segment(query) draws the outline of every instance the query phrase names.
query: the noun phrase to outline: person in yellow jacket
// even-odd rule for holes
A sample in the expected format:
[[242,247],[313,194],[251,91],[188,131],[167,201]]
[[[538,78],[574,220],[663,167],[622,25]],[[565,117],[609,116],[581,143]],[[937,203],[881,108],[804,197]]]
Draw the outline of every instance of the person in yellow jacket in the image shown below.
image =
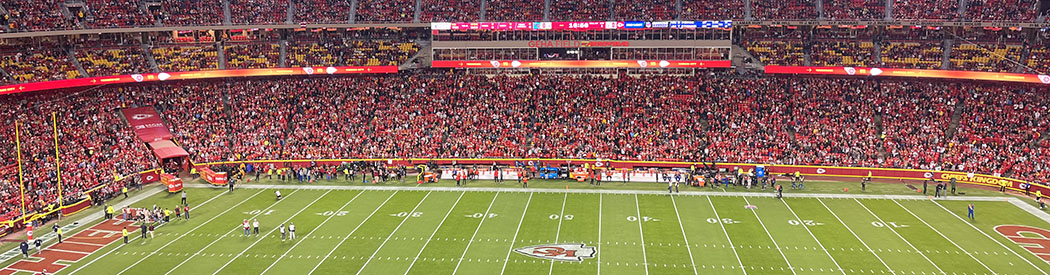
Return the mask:
[[63,232],[61,227],[59,227],[58,226],[57,231],[58,242],[61,243],[63,242],[62,239]]
[[114,210],[113,207],[107,204],[105,210],[106,215],[106,219],[112,219],[113,217]]
[[128,191],[126,186],[125,186],[123,187],[122,188],[122,192],[125,198],[128,198]]
[[127,227],[125,226],[122,231],[122,235],[124,242],[124,244],[128,244],[128,234]]

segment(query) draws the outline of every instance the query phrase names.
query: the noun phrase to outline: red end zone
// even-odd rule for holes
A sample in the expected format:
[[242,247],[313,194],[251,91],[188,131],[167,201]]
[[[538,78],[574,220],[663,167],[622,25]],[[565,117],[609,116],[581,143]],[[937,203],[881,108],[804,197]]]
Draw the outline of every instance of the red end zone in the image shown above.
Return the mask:
[[996,231],[1013,242],[1019,245],[1050,264],[1050,230],[1043,229],[1029,226],[1017,225],[1000,225],[995,227]]
[[133,222],[117,220],[107,220],[99,224],[83,230],[72,236],[63,239],[63,243],[57,243],[42,249],[40,253],[31,254],[31,258],[20,260],[0,270],[0,275],[6,275],[18,272],[25,272],[40,273],[46,269],[49,273],[54,273],[68,266],[68,264],[76,262],[109,244],[122,238],[121,231],[127,225],[130,239],[130,233],[137,231],[138,227],[132,226]]

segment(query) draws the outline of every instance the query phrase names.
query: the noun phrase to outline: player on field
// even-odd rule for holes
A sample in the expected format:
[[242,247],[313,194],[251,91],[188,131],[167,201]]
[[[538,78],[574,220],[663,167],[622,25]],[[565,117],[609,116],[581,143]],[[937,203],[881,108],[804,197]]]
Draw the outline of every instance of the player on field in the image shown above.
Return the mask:
[[276,200],[281,200],[282,196],[279,190],[275,190]]
[[527,188],[528,183],[529,179],[528,175],[527,177],[526,175],[523,179],[522,183],[523,188]]
[[776,187],[774,187],[776,191],[776,198],[780,199],[781,197],[782,199],[782,193],[783,189],[782,185],[776,184],[778,185],[773,185]]
[[243,231],[244,229],[244,234],[245,236],[249,236],[250,234],[250,225],[248,220],[246,219],[244,219],[242,223]]
[[122,235],[124,242],[124,244],[127,244],[128,242],[128,236],[127,227],[125,226],[122,231]]
[[286,233],[284,224],[281,224],[279,228],[280,234],[281,232],[281,240],[284,241],[286,237]]
[[289,223],[288,227],[289,235],[289,240],[294,240],[295,238],[295,228],[294,223]]
[[259,233],[259,223],[257,219],[256,218],[253,222],[253,233],[256,235],[260,234]]
[[969,218],[972,220],[970,221],[974,221],[975,217],[974,216],[974,206],[972,203],[968,205],[968,208]]

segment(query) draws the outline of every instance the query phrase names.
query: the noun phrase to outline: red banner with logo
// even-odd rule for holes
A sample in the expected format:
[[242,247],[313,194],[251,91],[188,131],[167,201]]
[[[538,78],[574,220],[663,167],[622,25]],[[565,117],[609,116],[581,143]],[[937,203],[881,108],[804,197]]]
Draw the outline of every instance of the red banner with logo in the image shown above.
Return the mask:
[[765,73],[770,74],[802,74],[825,75],[870,76],[904,77],[927,78],[956,79],[995,81],[1017,82],[1043,84],[1050,84],[1050,76],[1044,75],[1009,73],[943,70],[913,69],[878,68],[860,67],[819,67],[797,66],[765,66]]
[[732,62],[728,60],[474,60],[444,61],[434,60],[431,67],[440,68],[729,68]]
[[183,188],[183,181],[179,178],[173,175],[169,174],[161,174],[161,183],[168,187],[168,192],[173,193],[181,191]]
[[216,172],[205,166],[198,166],[198,170],[202,178],[207,182],[214,185],[226,185],[228,181],[226,172]]
[[364,74],[379,73],[397,73],[397,66],[358,66],[354,67],[307,67],[252,69],[220,70],[176,72],[169,72],[95,77],[82,78],[0,86],[0,95],[6,94],[79,87],[94,86],[112,84],[163,81],[239,77],[273,76],[308,75]]
[[121,112],[132,127],[137,136],[143,141],[147,143],[162,140],[168,140],[173,137],[167,127],[164,123],[160,116],[153,107],[137,107],[139,108],[122,109]]
[[139,176],[141,177],[142,181],[143,184],[147,184],[159,181],[160,179],[160,175],[158,170],[150,170],[140,173]]

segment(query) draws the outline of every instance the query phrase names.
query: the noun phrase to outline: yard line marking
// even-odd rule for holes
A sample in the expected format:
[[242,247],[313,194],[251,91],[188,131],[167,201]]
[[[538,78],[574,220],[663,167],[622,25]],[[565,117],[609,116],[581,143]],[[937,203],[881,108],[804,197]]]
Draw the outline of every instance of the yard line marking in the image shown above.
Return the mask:
[[[554,243],[557,243],[559,238],[560,238],[560,232],[562,224],[564,220],[564,211],[567,200],[567,197],[568,193],[565,193],[563,199],[563,203],[561,209],[561,213],[559,214],[558,223],[558,228],[556,233],[556,237]],[[553,273],[554,260],[552,259],[550,262],[549,274]]]
[[[213,275],[217,274],[231,263],[248,251],[258,243],[274,232],[278,230],[277,228],[272,229],[260,238],[259,238],[248,247],[236,255],[232,258],[226,263],[212,274]],[[333,190],[328,190],[320,196],[315,199],[309,204],[298,211],[281,223],[281,225],[287,223],[297,216],[305,210],[330,193]],[[309,232],[308,232],[304,239],[308,237],[316,228],[316,227]],[[331,216],[335,216],[334,214]]]
[[[181,262],[176,266],[168,270],[164,275],[168,275],[173,271],[180,267],[198,255],[203,254],[200,252],[204,251],[222,239],[223,238],[216,238],[216,239],[203,248],[202,248],[195,253],[189,256],[188,258]],[[253,215],[250,219],[257,217],[268,210],[286,200],[281,200],[274,203],[262,210],[261,210],[259,214]],[[225,233],[230,234],[240,228],[236,227]],[[284,198],[290,197],[294,194],[300,190],[295,190],[286,197]]]
[[[388,235],[374,253],[369,257],[356,274],[359,275],[370,262],[378,253],[381,249],[390,239],[397,231],[408,219],[412,217],[411,213],[410,215],[405,216],[401,223]],[[428,191],[427,193],[417,204],[409,213],[415,212],[418,208],[432,192]]]
[[680,216],[675,199],[675,196],[671,196],[672,203],[676,213],[676,217],[680,226],[681,231],[689,254],[692,267],[694,274],[698,274],[698,271],[696,270],[695,261],[693,258],[693,254],[689,245],[689,241],[685,231]]
[[739,266],[745,275],[747,274],[747,272],[743,265],[735,246],[732,241],[724,225],[721,221],[721,219],[717,212],[712,200],[711,200],[709,195],[707,198],[717,219],[719,220],[718,224],[720,225],[729,243],[730,247],[731,247],[738,262]]
[[[341,239],[339,243],[329,251],[327,255],[307,274],[312,274],[323,262],[329,258],[334,251],[338,248],[354,233],[366,222],[376,213],[395,195],[400,191],[395,191],[379,206],[367,217],[363,220],[349,233],[345,237]],[[354,261],[354,258],[350,259]],[[345,256],[342,257],[345,259]]]
[[[929,262],[942,274],[947,274],[923,253],[912,244],[895,230],[890,226],[884,227],[890,230],[890,231],[903,240],[917,253],[919,254]],[[885,224],[885,221],[880,217],[874,213],[866,206],[857,199],[854,199],[854,201],[861,205],[861,206],[881,223]]]
[[[302,242],[296,242],[294,245],[281,255],[262,272],[259,274],[265,274],[290,252]],[[304,239],[309,237],[310,235],[334,217],[337,216],[334,214],[329,216],[324,220],[320,224],[305,235]],[[347,207],[351,203],[357,199],[361,195],[367,191],[362,191],[357,193],[353,198],[340,207],[338,211],[341,211]]]
[[[869,246],[843,221],[839,217],[834,211],[824,203],[821,199],[817,198],[817,201],[821,203],[840,223],[850,231],[852,235],[860,241],[865,247],[870,252],[893,274],[897,273],[891,268],[889,266],[881,257],[877,255],[873,249]],[[881,249],[878,250],[881,251]]]
[[645,274],[649,274],[647,256],[645,248],[644,230],[642,228],[642,217],[640,213],[640,208],[637,195],[638,194],[634,195],[636,203],[636,215],[640,232],[641,245],[643,254],[643,263],[645,267]]
[[[442,227],[447,218],[458,204],[462,197],[466,192],[462,192],[456,201],[430,236],[424,244],[424,246],[420,249],[415,257],[406,270],[404,274],[408,275],[408,273],[414,265],[414,264],[418,259],[421,254],[425,249],[441,227]],[[484,219],[484,217],[481,218]]]
[[530,193],[530,194],[525,207],[521,218],[520,218],[518,226],[515,232],[515,234],[510,243],[510,250],[509,248],[502,268],[500,274],[503,274],[505,271],[505,269],[512,251],[513,251],[514,246],[517,239],[516,239],[521,227],[521,225],[527,212],[529,206],[534,193]]
[[1026,258],[1022,256],[1012,249],[1008,248],[1008,247],[984,232],[978,229],[977,227],[970,223],[965,221],[961,216],[951,211],[936,201],[933,201],[933,203],[941,208],[946,211],[950,213],[958,219],[967,224],[975,230],[979,232],[983,235],[994,241],[1002,247],[1010,251],[1016,256],[1022,259],[1034,267],[1044,275],[1049,274],[1041,268],[1037,266]]
[[830,253],[823,245],[815,236],[809,228],[810,227],[806,223],[802,222],[802,220],[796,212],[787,204],[786,200],[780,199],[784,204],[793,215],[800,223],[803,227],[813,238],[829,257],[838,269],[845,275],[845,272]]
[[[454,275],[460,266],[465,256],[476,236],[483,224],[488,218],[491,208],[498,197],[499,193],[498,191],[490,203],[490,204],[486,210],[485,214],[482,219],[479,223],[478,227],[472,235],[468,244],[461,255],[453,272]],[[417,257],[418,259],[418,254]]]
[[[772,236],[767,227],[765,227],[764,223],[758,215],[756,210],[751,208],[751,210],[762,227],[770,238],[774,245],[782,256],[787,264],[789,269],[791,270],[793,274],[797,274],[794,267],[791,264],[789,260],[788,260],[780,247]],[[749,201],[746,197],[742,197],[747,205],[751,205]]]
[[[601,241],[601,237],[602,227],[601,228],[602,220],[602,194],[599,193],[599,197],[598,230],[598,241],[596,249],[600,252]],[[597,263],[597,274],[601,274],[601,253],[596,253]]]
[[[140,259],[117,274],[125,272],[136,265],[155,254],[164,248],[185,236],[187,234],[182,234],[145,256],[140,258]],[[84,265],[69,273],[74,274],[83,268],[93,263],[99,259],[106,257],[109,254],[117,249],[115,248],[97,258],[96,258]],[[201,224],[193,228],[187,232],[192,232],[204,225],[210,222],[219,216],[224,214],[233,208],[232,207],[224,211]],[[194,207],[194,209],[197,209],[204,205],[205,205],[221,196],[227,194],[224,192],[220,192],[220,193],[208,200]],[[256,195],[259,194],[266,190],[260,190],[260,191],[233,206],[238,206],[249,200]],[[133,240],[139,237],[137,235],[129,239]]]
[[990,271],[993,275],[997,273],[974,256],[969,252],[968,252],[949,238],[944,235],[929,224],[925,221],[916,215],[909,209],[908,209],[895,200],[891,200],[897,205],[905,210],[910,214],[919,220],[933,231],[951,243],[980,264],[985,268]]

